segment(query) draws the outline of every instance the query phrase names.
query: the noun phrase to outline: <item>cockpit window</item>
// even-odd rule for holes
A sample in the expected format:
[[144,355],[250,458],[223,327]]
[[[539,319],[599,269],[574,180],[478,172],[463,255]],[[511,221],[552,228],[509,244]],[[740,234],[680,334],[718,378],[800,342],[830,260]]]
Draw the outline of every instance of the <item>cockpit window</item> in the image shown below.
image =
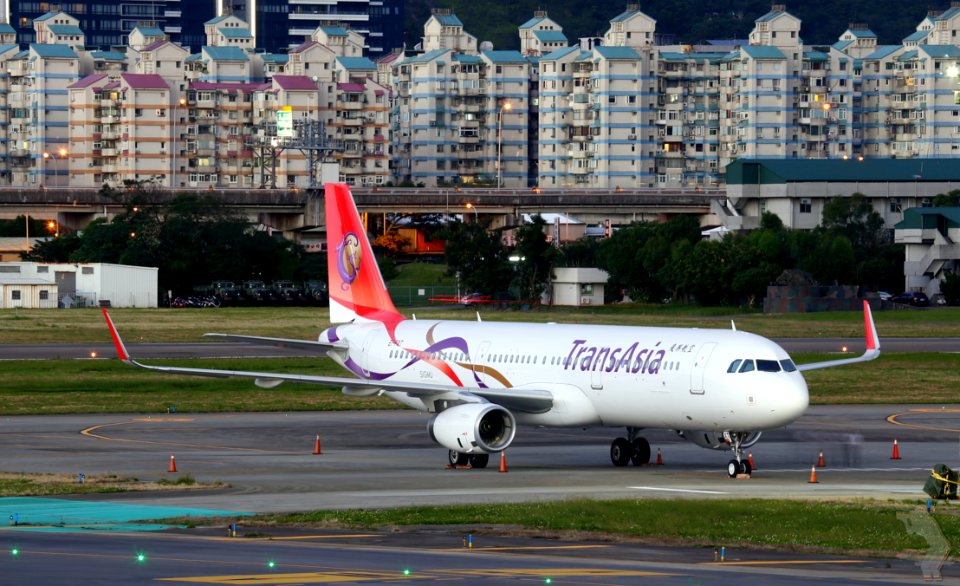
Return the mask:
[[775,360],[769,360],[757,359],[757,369],[762,372],[778,372],[781,370],[779,362]]
[[751,372],[755,370],[754,364],[753,360],[747,359],[749,360],[744,360],[742,365],[739,370],[740,373]]
[[785,359],[780,361],[781,366],[785,372],[794,372],[798,369],[793,362],[793,361],[789,359]]
[[738,368],[740,365],[742,361],[742,359],[737,359],[732,362],[728,368],[727,372],[730,373],[736,373]]

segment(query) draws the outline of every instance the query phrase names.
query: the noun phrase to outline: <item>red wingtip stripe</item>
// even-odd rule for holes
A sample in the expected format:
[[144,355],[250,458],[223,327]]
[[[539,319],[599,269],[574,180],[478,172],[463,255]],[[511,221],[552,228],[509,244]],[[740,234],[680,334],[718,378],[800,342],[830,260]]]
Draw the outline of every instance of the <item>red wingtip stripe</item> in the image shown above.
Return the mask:
[[113,322],[108,313],[107,309],[105,308],[101,308],[107,324],[118,355],[119,359],[123,361],[128,361],[129,357],[126,352],[125,349]]

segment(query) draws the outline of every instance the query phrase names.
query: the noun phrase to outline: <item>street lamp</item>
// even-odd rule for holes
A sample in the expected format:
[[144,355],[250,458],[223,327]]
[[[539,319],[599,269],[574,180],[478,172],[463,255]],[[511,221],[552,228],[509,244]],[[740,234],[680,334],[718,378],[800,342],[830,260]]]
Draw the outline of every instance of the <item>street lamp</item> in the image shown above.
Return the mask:
[[[60,147],[54,155],[49,152],[43,152],[42,156],[45,161],[44,166],[44,174],[46,170],[46,161],[58,158],[62,161],[66,159],[68,152],[66,148]],[[59,173],[59,167],[55,167],[54,171],[54,175],[55,179],[54,183],[57,184],[59,183],[58,179]]]
[[512,109],[512,104],[509,102],[504,102],[501,106],[498,112],[498,131],[497,154],[497,189],[501,188],[502,184],[502,124],[504,111],[508,111]]
[[182,96],[174,106],[174,113],[173,128],[171,162],[172,167],[171,178],[172,183],[171,187],[175,190],[177,187],[177,173],[178,175],[177,158],[178,153],[177,148],[178,138],[177,134],[178,128],[178,113],[179,109],[187,104],[187,99]]
[[476,207],[471,203],[469,202],[465,204],[466,209],[473,211],[475,216],[475,223],[479,222],[478,221],[478,213]]
[[829,127],[829,112],[831,108],[831,102],[824,102],[821,107],[823,112],[824,123],[821,137],[822,139],[821,146],[822,144],[822,149],[821,153],[824,158],[828,158],[829,154],[827,142]]

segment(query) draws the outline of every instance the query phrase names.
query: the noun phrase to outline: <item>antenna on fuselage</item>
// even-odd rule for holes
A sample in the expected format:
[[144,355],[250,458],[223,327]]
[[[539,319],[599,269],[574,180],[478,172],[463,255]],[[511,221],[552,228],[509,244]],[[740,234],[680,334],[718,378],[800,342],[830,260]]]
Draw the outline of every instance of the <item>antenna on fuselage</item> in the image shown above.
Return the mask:
[[478,322],[482,322],[482,320],[480,316],[479,311],[476,312]]
[[731,320],[731,326],[733,331],[737,331],[737,329],[734,320]]

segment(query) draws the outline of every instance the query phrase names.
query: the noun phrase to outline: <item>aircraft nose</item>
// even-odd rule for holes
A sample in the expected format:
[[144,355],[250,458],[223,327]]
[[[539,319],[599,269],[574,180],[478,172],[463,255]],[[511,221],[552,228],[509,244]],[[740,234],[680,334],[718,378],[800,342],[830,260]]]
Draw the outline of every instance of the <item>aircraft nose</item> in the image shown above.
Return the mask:
[[807,385],[804,379],[797,373],[793,373],[796,375],[793,382],[783,397],[781,413],[792,421],[800,417],[805,412],[809,405],[809,394]]

